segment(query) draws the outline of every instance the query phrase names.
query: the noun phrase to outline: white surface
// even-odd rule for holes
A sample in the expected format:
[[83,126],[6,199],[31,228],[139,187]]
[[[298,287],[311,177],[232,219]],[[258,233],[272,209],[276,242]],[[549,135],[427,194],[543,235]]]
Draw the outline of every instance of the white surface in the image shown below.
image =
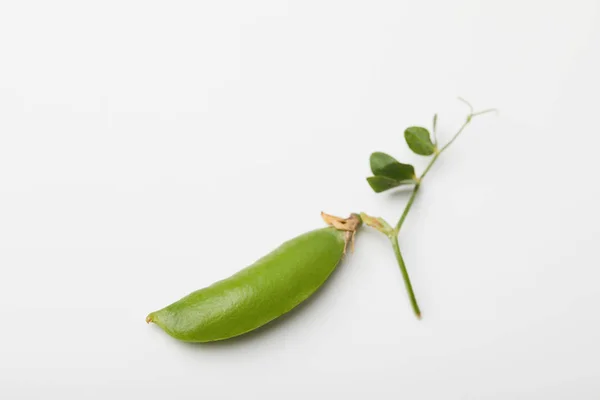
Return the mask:
[[[1,399],[300,399],[363,398],[386,399],[600,399],[600,289],[599,135],[600,5],[597,1],[297,1],[158,2],[154,1],[5,1],[0,2],[0,393]],[[266,328],[238,340],[205,346],[180,344],[143,320],[147,313],[238,270],[298,233],[321,226],[320,210],[340,215],[361,210],[396,221],[407,195],[375,195],[366,184],[369,153],[380,149],[423,168],[426,159],[409,154],[401,134],[406,125],[429,125],[433,112],[440,112],[440,139],[448,139],[463,120],[466,108],[454,99],[460,94],[479,108],[498,107],[501,115],[478,119],[430,172],[400,238],[425,319],[414,319],[390,246],[377,232],[363,230],[355,251],[312,302]]]

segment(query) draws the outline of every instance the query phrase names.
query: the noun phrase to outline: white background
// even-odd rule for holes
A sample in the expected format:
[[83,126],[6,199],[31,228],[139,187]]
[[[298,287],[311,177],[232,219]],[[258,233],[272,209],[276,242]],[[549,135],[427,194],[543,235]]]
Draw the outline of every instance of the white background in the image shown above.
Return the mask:
[[[362,398],[387,399],[600,399],[600,303],[598,113],[600,109],[600,3],[596,1],[187,1],[4,1],[0,1],[0,399],[301,399]],[[425,319],[414,319],[391,248],[382,235],[365,228],[358,236],[356,249],[314,298],[284,318],[240,339],[207,345],[182,344],[144,321],[146,314],[244,267],[293,236],[321,226],[320,210],[339,215],[361,210],[395,222],[407,198],[406,192],[375,195],[366,183],[369,153],[383,150],[422,169],[428,160],[409,153],[401,133],[407,125],[429,125],[434,112],[440,113],[440,140],[449,139],[468,112],[455,96],[467,97],[477,108],[497,107],[501,113],[477,119],[431,170],[403,229],[401,243]]]

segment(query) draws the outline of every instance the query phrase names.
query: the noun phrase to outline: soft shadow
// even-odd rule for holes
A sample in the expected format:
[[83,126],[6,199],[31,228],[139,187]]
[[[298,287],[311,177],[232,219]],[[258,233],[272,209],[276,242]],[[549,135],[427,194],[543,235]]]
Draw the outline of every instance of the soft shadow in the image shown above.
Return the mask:
[[300,319],[305,313],[309,312],[313,303],[319,301],[319,298],[323,296],[344,272],[343,269],[349,264],[343,259],[326,281],[314,294],[287,313],[283,315],[255,330],[230,339],[212,342],[202,343],[193,343],[176,341],[177,344],[183,347],[197,351],[222,351],[249,346],[258,341],[268,340],[272,335],[276,335],[278,330],[295,319]]
[[410,196],[413,190],[413,185],[408,185],[404,186],[401,186],[390,191],[389,196],[390,197],[394,199],[408,199]]

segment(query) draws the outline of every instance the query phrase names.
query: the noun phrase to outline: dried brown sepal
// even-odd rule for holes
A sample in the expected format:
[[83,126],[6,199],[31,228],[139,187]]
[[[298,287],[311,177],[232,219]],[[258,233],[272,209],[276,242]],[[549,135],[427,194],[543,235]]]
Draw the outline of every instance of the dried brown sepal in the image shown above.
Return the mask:
[[350,218],[343,218],[331,215],[321,212],[321,216],[326,223],[336,229],[346,232],[345,237],[344,253],[345,255],[349,243],[351,246],[351,251],[354,252],[354,244],[355,234],[357,230],[360,226],[362,222],[360,217],[356,214],[351,214]]

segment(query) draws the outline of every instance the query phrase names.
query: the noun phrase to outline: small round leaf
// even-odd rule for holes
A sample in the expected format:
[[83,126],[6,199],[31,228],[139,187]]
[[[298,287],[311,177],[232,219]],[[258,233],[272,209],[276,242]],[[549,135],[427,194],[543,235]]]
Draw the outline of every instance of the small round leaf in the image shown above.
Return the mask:
[[371,154],[370,161],[371,170],[375,176],[381,176],[393,179],[398,181],[414,179],[415,175],[414,167],[412,165],[400,163],[394,158],[385,153],[379,152],[375,152]]
[[410,127],[405,130],[404,135],[407,143],[409,147],[413,152],[417,154],[426,156],[430,155],[434,153],[436,149],[435,145],[431,142],[430,134],[428,130],[422,127]]

